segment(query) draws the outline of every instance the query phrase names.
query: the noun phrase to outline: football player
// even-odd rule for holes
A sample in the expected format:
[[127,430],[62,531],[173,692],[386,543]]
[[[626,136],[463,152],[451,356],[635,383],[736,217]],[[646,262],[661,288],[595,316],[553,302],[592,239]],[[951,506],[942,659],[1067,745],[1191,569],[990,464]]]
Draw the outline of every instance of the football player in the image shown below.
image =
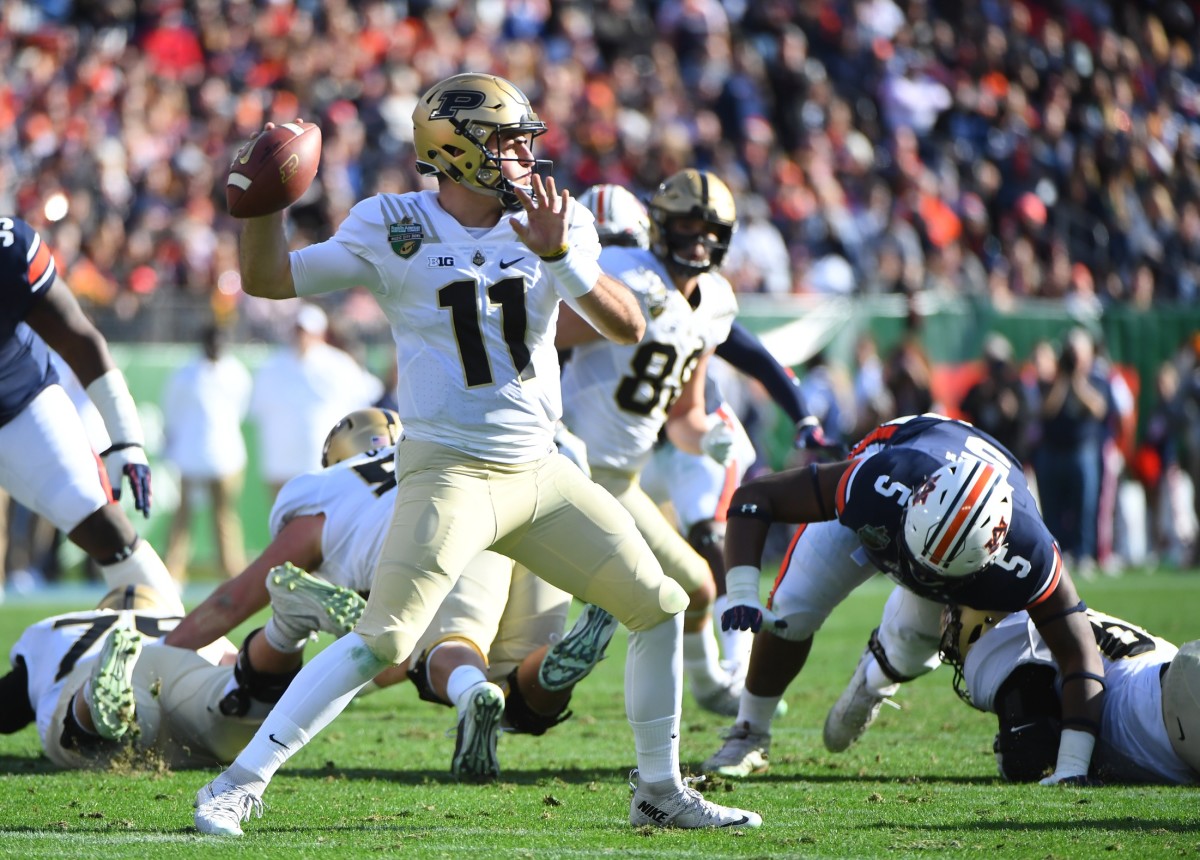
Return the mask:
[[399,412],[406,431],[396,453],[397,498],[363,615],[356,628],[310,661],[233,765],[199,792],[194,822],[203,833],[239,835],[277,769],[344,709],[357,691],[389,665],[403,665],[466,564],[487,549],[497,550],[571,593],[608,611],[631,631],[625,700],[641,774],[630,807],[630,824],[688,827],[759,826],[759,815],[712,804],[682,782],[678,763],[683,588],[666,577],[624,508],[554,448],[553,437],[562,402],[553,332],[564,300],[606,336],[628,344],[639,340],[646,326],[635,299],[623,285],[600,272],[594,219],[551,179],[535,173],[534,139],[547,130],[522,92],[506,79],[470,72],[446,78],[422,94],[413,111],[417,169],[438,179],[437,190],[373,196],[357,204],[331,240],[291,252],[282,212],[246,220],[239,246],[244,289],[252,295],[280,299],[367,286],[391,321],[397,352]]
[[[754,447],[732,408],[726,403],[714,377],[705,378],[705,414],[718,416],[730,427],[733,437],[732,462],[726,466],[703,454],[693,454],[675,447],[660,433],[652,454],[639,473],[638,484],[657,503],[670,502],[676,516],[676,526],[696,551],[708,562],[716,588],[715,610],[718,615],[726,608],[723,551],[725,510],[732,492],[756,458]],[[740,371],[759,381],[797,425],[797,446],[811,448],[827,445],[818,422],[808,413],[794,375],[775,360],[756,337],[734,320],[727,337],[715,347],[715,354]],[[651,218],[638,198],[622,186],[603,184],[590,187],[578,199],[594,213],[601,246],[650,248]],[[734,717],[752,638],[747,631],[729,630],[721,632],[724,658],[720,665],[731,677],[714,685],[710,680],[707,693],[697,690],[693,676],[693,693],[705,708]],[[689,634],[685,623],[685,661],[690,642],[698,664],[713,675],[716,669],[709,663],[711,644],[699,630]],[[714,266],[702,279],[715,284],[727,283]]]
[[[641,488],[638,479],[662,430],[681,450],[706,455],[723,469],[733,466],[735,436],[721,414],[710,416],[705,412],[704,391],[708,363],[717,345],[726,339],[738,308],[730,283],[716,274],[736,224],[736,209],[732,193],[717,176],[690,168],[665,179],[650,202],[649,249],[609,244],[600,252],[600,268],[628,285],[638,298],[647,331],[639,343],[619,344],[606,339],[583,318],[569,309],[561,311],[556,342],[559,348],[573,351],[563,371],[563,421],[586,445],[592,479],[611,492],[631,514],[667,574],[687,590],[690,602],[684,615],[683,660],[694,698],[702,707],[723,712],[736,697],[729,674],[720,667],[710,612],[716,594],[713,574],[705,560],[674,527]],[[613,222],[605,214],[601,193],[601,222]]]
[[[450,771],[463,779],[491,779],[500,775],[495,743],[501,724],[514,731],[540,735],[566,718],[572,688],[600,659],[617,622],[601,609],[588,607],[568,636],[562,637],[571,597],[498,553],[485,552],[469,564],[420,638],[408,664],[383,671],[363,692],[373,691],[411,677],[423,699],[457,707],[458,739]],[[312,611],[342,623],[351,608],[331,601],[334,596],[306,570],[325,581],[367,595],[396,498],[395,449],[401,429],[397,414],[389,410],[372,408],[351,412],[330,431],[323,447],[322,470],[298,476],[285,484],[270,513],[271,544],[242,573],[223,583],[166,636],[166,644],[197,649],[230,631],[268,604],[308,597]],[[263,640],[280,653],[297,653],[306,643],[307,630],[283,630],[287,617],[277,614],[266,623]],[[549,675],[549,688],[539,683],[539,675]]]
[[[98,564],[109,588],[148,582],[165,597],[179,590],[156,552],[138,533],[117,501],[122,494],[122,482],[128,480],[135,508],[149,517],[151,502],[151,480],[140,419],[122,373],[113,362],[104,338],[84,313],[57,268],[51,249],[28,223],[16,217],[0,216],[0,447],[0,486],[19,502],[51,522]],[[84,427],[51,362],[50,349],[57,352],[78,377],[103,420],[112,444],[97,457]]]
[[[857,586],[881,570],[901,586],[864,652],[849,685],[827,716],[823,738],[830,751],[843,750],[860,737],[901,683],[936,668],[941,635],[941,607],[948,603],[1013,612],[1026,610],[1063,671],[1062,736],[1054,771],[1043,783],[1085,782],[1101,720],[1104,697],[1104,667],[1094,643],[1083,603],[1027,488],[1019,463],[993,439],[967,423],[933,415],[903,417],[879,426],[856,445],[849,460],[786,471],[744,483],[732,499],[726,549],[730,603],[721,623],[757,631],[738,716],[721,749],[703,766],[733,777],[767,770],[771,715],[780,696],[805,663],[814,635],[833,608]],[[759,600],[759,567],[769,524],[773,522],[800,523],[766,608]]]
[[[240,651],[222,636],[197,653],[157,642],[181,620],[175,594],[163,595],[144,584],[130,585],[110,591],[95,609],[49,617],[28,627],[10,650],[11,671],[0,680],[0,733],[13,733],[35,721],[45,755],[62,768],[102,768],[124,755],[173,767],[205,767],[228,762],[243,747],[299,669],[301,653],[282,654],[268,646],[258,630],[251,633]],[[289,627],[315,633],[313,617],[291,617]],[[319,618],[320,629],[332,632],[345,631]],[[352,592],[346,597],[357,601],[360,613],[363,600]]]
[[[1096,781],[1200,784],[1200,640],[1179,647],[1128,622],[1088,608],[1087,616],[1105,667],[1104,715],[1089,773]],[[950,606],[943,613],[942,659],[955,668],[954,689],[972,707],[997,715],[999,724],[993,747],[1001,776],[1012,781],[1039,780],[1054,767],[1062,728],[1060,694],[1064,678],[1046,644],[1027,612],[1000,613]]]

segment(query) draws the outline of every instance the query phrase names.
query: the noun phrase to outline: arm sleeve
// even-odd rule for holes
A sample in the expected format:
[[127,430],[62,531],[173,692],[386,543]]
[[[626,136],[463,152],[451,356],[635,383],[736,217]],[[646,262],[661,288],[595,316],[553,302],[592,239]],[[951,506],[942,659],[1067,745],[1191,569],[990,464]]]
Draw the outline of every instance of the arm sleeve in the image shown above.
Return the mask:
[[351,251],[338,241],[332,239],[290,253],[292,273],[297,296],[308,296],[347,289],[357,286],[372,288],[378,281],[378,275],[373,265]]
[[716,354],[737,369],[762,383],[775,402],[785,411],[793,422],[799,422],[810,415],[801,393],[797,378],[770,354],[759,340],[740,324],[734,322],[728,338],[716,348]]

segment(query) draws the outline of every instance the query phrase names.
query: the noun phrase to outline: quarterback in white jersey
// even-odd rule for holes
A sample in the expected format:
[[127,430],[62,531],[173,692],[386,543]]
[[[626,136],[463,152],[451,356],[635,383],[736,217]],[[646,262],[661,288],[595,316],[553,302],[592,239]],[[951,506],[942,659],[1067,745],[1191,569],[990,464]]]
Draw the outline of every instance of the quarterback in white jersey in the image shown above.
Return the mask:
[[[999,729],[994,746],[1001,775],[1013,780],[1038,780],[1054,766],[1061,728],[1059,699],[1061,680],[1053,655],[1027,613],[987,613],[956,607],[945,613],[944,659],[956,668],[956,689],[968,704],[999,717]],[[1124,620],[1090,609],[1086,612],[1104,662],[1106,693],[1101,727],[1090,773],[1103,782],[1200,783],[1200,773],[1194,768],[1195,752],[1182,746],[1187,741],[1184,719],[1189,730],[1194,716],[1172,713],[1166,682],[1172,671],[1182,676],[1193,668],[1186,661],[1174,664],[1180,648]]]
[[[442,80],[420,96],[413,110],[413,143],[418,171],[437,178],[438,191],[376,196],[357,205],[344,227],[328,242],[290,252],[282,212],[246,220],[239,249],[244,289],[251,295],[280,299],[366,285],[392,324],[399,377],[396,408],[407,429],[397,451],[397,500],[366,608],[355,630],[322,652],[308,666],[231,768],[200,790],[196,801],[195,826],[207,834],[240,835],[276,770],[342,711],[354,694],[384,668],[409,660],[420,636],[468,563],[487,549],[498,551],[581,599],[601,606],[631,631],[626,688],[627,717],[635,734],[639,776],[629,815],[630,824],[685,827],[759,826],[759,815],[714,805],[686,787],[679,772],[678,733],[682,680],[678,670],[686,592],[667,577],[624,508],[553,448],[553,435],[562,404],[553,337],[560,301],[566,301],[606,337],[625,344],[640,340],[646,324],[629,289],[600,271],[598,241],[592,217],[535,170],[534,139],[547,130],[527,98],[510,80],[469,72]],[[480,672],[459,690],[460,695],[496,701]]]

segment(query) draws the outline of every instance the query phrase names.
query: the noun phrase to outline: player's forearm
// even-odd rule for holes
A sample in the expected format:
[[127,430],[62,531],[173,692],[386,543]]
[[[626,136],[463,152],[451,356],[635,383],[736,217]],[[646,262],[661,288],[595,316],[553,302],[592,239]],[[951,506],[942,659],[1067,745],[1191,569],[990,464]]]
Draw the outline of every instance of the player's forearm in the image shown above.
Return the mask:
[[668,439],[676,448],[687,453],[697,455],[702,454],[701,440],[707,430],[706,417],[703,408],[695,408],[678,415],[672,415],[665,424]]
[[1049,647],[1060,669],[1063,726],[1099,735],[1102,716],[1104,691],[1104,666],[1085,612],[1077,611],[1045,621],[1037,627]]
[[630,290],[621,282],[601,272],[595,288],[574,300],[578,309],[605,338],[619,344],[631,344],[639,342],[644,334],[646,323],[636,299]]
[[245,583],[236,578],[222,583],[207,599],[189,613],[164,639],[165,644],[192,650],[197,650],[225,635],[270,602],[264,584],[261,597],[256,599],[254,595],[246,593]]
[[275,299],[291,298],[296,296],[288,254],[289,248],[283,224],[283,212],[245,220],[239,244],[239,258],[243,291],[252,296]]

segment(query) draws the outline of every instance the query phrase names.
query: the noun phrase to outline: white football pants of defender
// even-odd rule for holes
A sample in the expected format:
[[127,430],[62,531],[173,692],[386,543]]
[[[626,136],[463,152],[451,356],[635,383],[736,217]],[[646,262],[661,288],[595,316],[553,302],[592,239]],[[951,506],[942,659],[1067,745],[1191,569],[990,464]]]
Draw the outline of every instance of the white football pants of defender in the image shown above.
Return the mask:
[[[793,641],[803,641],[816,633],[833,610],[856,588],[879,571],[868,559],[856,534],[835,520],[801,525],[787,552],[770,599],[770,608],[788,623],[783,631],[771,631],[778,637]],[[902,677],[911,679],[927,673],[940,665],[941,616],[942,604],[918,596],[904,588],[898,587],[889,595],[879,629],[879,641],[891,667]]]
[[688,599],[682,587],[666,576],[627,511],[569,460],[556,452],[534,463],[497,465],[430,442],[404,438],[397,447],[397,500],[366,608],[355,630],[326,648],[304,667],[224,778],[260,794],[281,765],[344,709],[356,692],[385,667],[406,660],[464,568],[485,549],[501,552],[582,600],[605,608],[631,631],[626,669],[626,713],[634,733],[638,764],[646,780],[679,779],[678,740],[682,685],[682,618]]
[[[98,456],[94,451],[83,422],[65,390],[57,384],[44,388],[16,417],[0,428],[0,485],[18,502],[46,519],[68,535],[88,517],[112,501],[106,472]],[[139,584],[147,585],[165,594],[178,594],[178,587],[148,542],[142,541],[132,556],[114,564],[101,566],[108,589]]]
[[410,669],[421,656],[446,640],[465,640],[476,647],[487,665],[488,680],[498,684],[504,682],[512,670],[528,655],[543,645],[551,644],[562,636],[572,599],[570,594],[544,581],[510,559],[493,552],[484,552],[469,563],[418,641],[410,660]]

